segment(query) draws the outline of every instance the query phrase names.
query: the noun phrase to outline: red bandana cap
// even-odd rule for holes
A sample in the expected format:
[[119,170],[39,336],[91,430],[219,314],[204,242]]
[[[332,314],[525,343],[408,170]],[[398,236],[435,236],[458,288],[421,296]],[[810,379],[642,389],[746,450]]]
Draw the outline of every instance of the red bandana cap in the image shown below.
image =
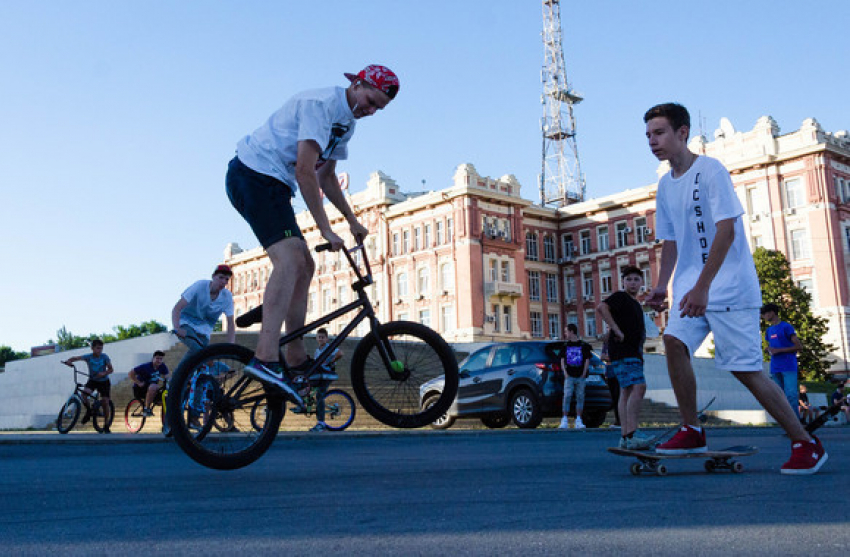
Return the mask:
[[213,275],[218,274],[220,274],[230,276],[233,274],[231,269],[228,265],[224,264],[219,264],[215,269]]
[[345,73],[344,75],[352,82],[360,80],[365,82],[377,89],[388,95],[391,100],[394,99],[400,88],[399,80],[395,73],[387,67],[373,64],[367,66],[357,74]]

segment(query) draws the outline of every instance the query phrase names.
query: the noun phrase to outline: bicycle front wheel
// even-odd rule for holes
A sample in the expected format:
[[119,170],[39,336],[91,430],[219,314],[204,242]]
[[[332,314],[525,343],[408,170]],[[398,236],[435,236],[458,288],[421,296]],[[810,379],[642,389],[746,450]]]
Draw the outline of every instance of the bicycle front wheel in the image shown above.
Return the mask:
[[[242,371],[253,355],[250,349],[234,344],[214,344],[199,351],[176,370],[169,386],[167,419],[175,440],[180,448],[195,461],[210,468],[225,470],[241,468],[257,460],[270,446],[277,434],[284,411],[282,398],[266,391],[262,384],[246,375]],[[266,410],[252,422],[252,409],[260,405]],[[220,431],[212,427],[216,422],[227,425],[226,431]],[[255,430],[254,424],[261,426]]]
[[58,415],[56,425],[58,433],[67,434],[75,425],[81,413],[81,403],[79,399],[75,397],[71,397],[62,407]]
[[[446,412],[457,394],[458,384],[458,366],[453,350],[438,333],[421,324],[403,321],[396,321],[381,325],[360,341],[352,357],[351,370],[352,385],[358,400],[366,411],[382,423],[397,428],[419,428],[431,423]],[[425,407],[421,398],[421,387],[427,383],[442,380],[445,384],[436,402]]]
[[109,399],[109,412],[108,421],[106,416],[104,413],[104,407],[102,401],[99,399],[93,403],[92,416],[92,423],[96,431],[101,432],[111,427],[115,414],[115,410],[113,401]]
[[356,408],[353,398],[344,391],[337,389],[332,389],[327,391],[324,397],[325,409],[325,423],[328,429],[334,431],[341,431],[349,427],[355,418]]
[[138,399],[133,399],[128,404],[125,410],[125,426],[130,433],[138,433],[144,426],[147,417],[144,414],[144,402]]

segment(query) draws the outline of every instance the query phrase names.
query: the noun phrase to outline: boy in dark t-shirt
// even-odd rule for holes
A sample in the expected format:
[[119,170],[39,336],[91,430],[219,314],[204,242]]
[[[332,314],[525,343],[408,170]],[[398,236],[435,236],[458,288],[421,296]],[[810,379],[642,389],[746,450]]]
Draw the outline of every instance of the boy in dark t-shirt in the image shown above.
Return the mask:
[[561,363],[564,374],[563,416],[559,428],[564,429],[569,427],[568,414],[573,393],[576,395],[576,409],[575,428],[580,429],[586,428],[581,418],[583,410],[585,395],[585,387],[591,355],[591,346],[578,337],[578,330],[575,324],[569,323],[567,329],[565,348]]
[[641,305],[637,300],[637,295],[643,285],[643,274],[637,267],[628,266],[622,269],[623,290],[615,293],[597,305],[597,312],[609,327],[608,348],[612,368],[622,390],[619,402],[619,413],[622,429],[621,448],[636,449],[648,449],[651,438],[638,432],[639,414],[646,391],[646,383],[643,371],[643,347],[646,335],[643,310]]
[[153,400],[159,388],[159,381],[166,378],[169,373],[167,366],[163,362],[164,356],[164,352],[158,350],[154,352],[152,361],[138,366],[129,372],[129,377],[134,383],[133,388],[134,396],[139,399],[144,401],[145,405],[144,412],[144,416],[152,416],[152,409]]

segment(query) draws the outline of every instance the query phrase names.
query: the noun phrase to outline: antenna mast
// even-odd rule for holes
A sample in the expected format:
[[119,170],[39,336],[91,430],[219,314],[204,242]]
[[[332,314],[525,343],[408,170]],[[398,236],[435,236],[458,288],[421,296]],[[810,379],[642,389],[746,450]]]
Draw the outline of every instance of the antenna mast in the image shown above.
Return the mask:
[[585,181],[581,172],[576,141],[576,125],[572,107],[584,99],[573,91],[567,79],[561,35],[560,0],[543,0],[543,21],[544,63],[541,75],[543,86],[541,101],[544,112],[541,122],[542,142],[542,167],[539,182],[541,207],[550,204],[560,207],[583,200],[585,196]]

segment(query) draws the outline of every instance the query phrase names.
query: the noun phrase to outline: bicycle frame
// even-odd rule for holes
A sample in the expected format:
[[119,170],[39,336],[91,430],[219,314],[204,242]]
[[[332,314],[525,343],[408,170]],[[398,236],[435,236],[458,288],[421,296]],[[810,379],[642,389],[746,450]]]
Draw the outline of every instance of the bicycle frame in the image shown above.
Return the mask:
[[[288,372],[288,367],[283,356],[283,347],[288,343],[352,311],[361,308],[348,325],[336,336],[304,375],[308,378],[318,371],[334,352],[359,324],[365,320],[369,320],[372,333],[377,335],[380,325],[365,289],[374,282],[370,265],[364,244],[362,242],[349,249],[345,248],[341,249],[358,279],[351,285],[358,299],[332,312],[327,315],[281,337],[279,342],[280,348],[280,361]],[[391,362],[395,359],[388,344],[382,342],[377,345],[382,359],[388,370],[392,373]],[[360,251],[365,269],[364,274],[350,254]],[[317,252],[329,250],[331,244],[324,244],[316,247]]]

